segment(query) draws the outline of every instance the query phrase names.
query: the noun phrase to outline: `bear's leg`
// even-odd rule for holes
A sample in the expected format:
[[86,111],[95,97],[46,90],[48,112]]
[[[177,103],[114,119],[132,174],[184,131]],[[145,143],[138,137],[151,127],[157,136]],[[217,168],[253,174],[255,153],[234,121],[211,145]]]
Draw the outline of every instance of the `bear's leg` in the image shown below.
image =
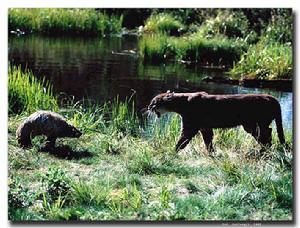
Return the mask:
[[213,137],[213,130],[211,129],[200,129],[200,131],[202,135],[204,141],[207,149],[209,153],[209,155],[212,155],[213,151],[214,153],[213,143],[212,145]]
[[32,147],[32,145],[30,137],[26,138],[28,139],[24,139],[22,140],[18,139],[18,142],[23,149],[24,149]]
[[266,147],[270,147],[271,146],[272,136],[272,128],[271,128],[267,126],[263,126],[261,127],[260,128],[260,134],[258,138],[258,140],[262,145]]
[[176,152],[177,152],[182,149],[186,147],[186,146],[190,141],[197,133],[197,130],[193,129],[189,129],[185,128],[184,129],[181,134],[180,138],[177,143],[176,148]]

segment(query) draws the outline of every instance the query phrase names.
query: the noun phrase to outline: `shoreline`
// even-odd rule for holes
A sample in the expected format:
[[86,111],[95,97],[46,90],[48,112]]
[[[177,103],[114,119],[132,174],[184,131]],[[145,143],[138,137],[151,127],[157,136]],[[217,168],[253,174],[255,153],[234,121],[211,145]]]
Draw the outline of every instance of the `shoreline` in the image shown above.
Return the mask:
[[211,78],[213,77],[208,77],[204,79],[203,78],[203,82],[210,83],[210,82],[214,83],[218,83],[235,85],[242,86],[248,88],[262,88],[279,90],[283,92],[293,92],[293,80],[291,79],[276,79],[272,80],[260,79],[234,79],[218,77]]

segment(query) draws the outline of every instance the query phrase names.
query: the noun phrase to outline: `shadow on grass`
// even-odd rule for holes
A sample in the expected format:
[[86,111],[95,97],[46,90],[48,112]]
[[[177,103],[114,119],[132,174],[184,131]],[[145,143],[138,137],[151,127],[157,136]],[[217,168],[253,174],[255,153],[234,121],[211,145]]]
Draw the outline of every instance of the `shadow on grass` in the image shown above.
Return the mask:
[[92,157],[93,155],[89,151],[85,150],[79,151],[75,151],[69,146],[56,146],[52,148],[44,147],[39,150],[42,152],[47,152],[52,155],[58,158],[63,159],[71,160],[74,159],[78,160],[84,158]]

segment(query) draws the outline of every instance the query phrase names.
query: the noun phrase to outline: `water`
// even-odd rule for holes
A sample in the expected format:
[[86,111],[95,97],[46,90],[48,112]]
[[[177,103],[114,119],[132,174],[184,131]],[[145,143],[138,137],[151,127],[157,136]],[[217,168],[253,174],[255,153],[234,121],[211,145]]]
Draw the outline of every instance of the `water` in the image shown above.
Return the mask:
[[169,90],[178,92],[199,91],[205,91],[209,93],[216,94],[253,93],[264,93],[271,94],[279,99],[282,109],[283,124],[285,128],[292,129],[292,117],[293,95],[291,92],[283,92],[265,89],[251,88],[245,88],[238,86],[201,82],[202,78],[208,76],[221,76],[225,73],[220,69],[205,69],[194,66],[185,66],[181,64],[172,63],[159,65],[161,66],[145,64],[138,58],[137,49],[137,37],[133,36],[119,37],[93,38],[81,37],[54,37],[26,36],[20,37],[14,36],[9,38],[9,61],[15,64],[19,64],[30,69],[39,77],[45,77],[52,81],[55,93],[60,94],[62,93],[74,96],[74,100],[79,100],[85,97],[100,103],[114,99],[117,95],[122,101],[127,97],[132,96],[136,103],[139,110],[147,106],[152,98],[157,94]]

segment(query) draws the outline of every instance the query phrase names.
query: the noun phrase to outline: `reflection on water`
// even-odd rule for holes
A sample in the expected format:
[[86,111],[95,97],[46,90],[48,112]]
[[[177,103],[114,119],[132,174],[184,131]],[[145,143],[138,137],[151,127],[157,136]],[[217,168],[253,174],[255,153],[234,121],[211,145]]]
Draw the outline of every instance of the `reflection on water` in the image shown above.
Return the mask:
[[222,70],[203,69],[195,66],[186,66],[174,63],[164,64],[159,66],[147,65],[138,59],[137,51],[137,38],[134,36],[128,36],[124,38],[114,37],[99,38],[55,37],[26,36],[24,37],[9,37],[9,61],[15,64],[19,64],[30,69],[38,76],[43,76],[52,81],[56,93],[65,93],[73,96],[77,100],[87,97],[101,103],[105,101],[110,100],[118,96],[122,99],[130,97],[135,90],[134,96],[138,109],[146,107],[152,97],[159,93],[169,90],[179,92],[198,91],[202,90],[214,94],[253,93],[267,93],[276,96],[280,101],[283,113],[283,122],[285,127],[292,128],[292,93],[275,91],[263,89],[248,89],[237,86],[201,82],[201,78],[208,76],[224,75]]

